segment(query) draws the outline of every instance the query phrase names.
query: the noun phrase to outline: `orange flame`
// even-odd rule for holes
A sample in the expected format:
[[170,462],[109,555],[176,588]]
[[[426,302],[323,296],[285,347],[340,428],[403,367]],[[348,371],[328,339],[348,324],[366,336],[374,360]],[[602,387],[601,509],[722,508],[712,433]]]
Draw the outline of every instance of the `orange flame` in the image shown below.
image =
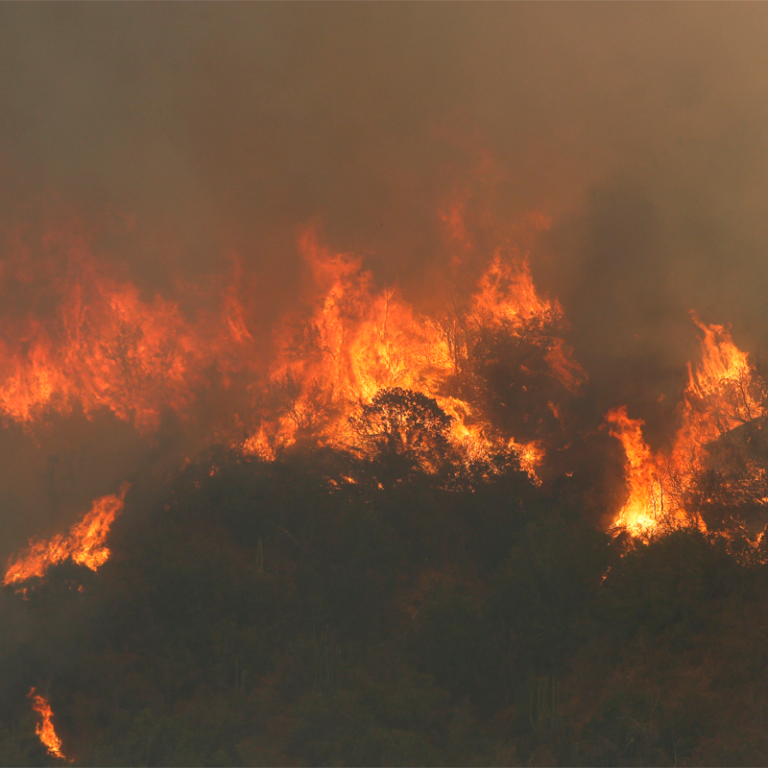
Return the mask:
[[[350,414],[385,388],[403,388],[431,397],[451,419],[450,440],[466,465],[495,453],[515,457],[532,478],[544,454],[541,443],[515,441],[510,434],[499,435],[484,421],[479,401],[467,394],[474,384],[465,380],[463,390],[457,383],[468,354],[469,339],[481,329],[522,339],[534,335],[541,340],[540,356],[551,377],[572,392],[587,378],[555,331],[564,317],[558,302],[541,297],[535,289],[526,257],[512,248],[498,249],[462,310],[428,318],[406,303],[397,290],[376,290],[372,275],[362,269],[361,259],[324,248],[312,227],[300,233],[299,246],[314,278],[315,292],[311,314],[296,333],[297,317],[286,317],[273,334],[277,356],[267,371],[259,370],[254,351],[256,335],[240,297],[241,265],[235,258],[231,284],[217,295],[219,310],[189,318],[176,303],[156,295],[150,299],[135,286],[112,276],[93,252],[87,236],[66,229],[49,232],[31,247],[22,228],[8,237],[8,255],[0,269],[0,295],[21,297],[0,307],[0,416],[30,426],[51,413],[67,413],[77,406],[89,417],[105,408],[145,432],[156,428],[165,409],[187,413],[215,369],[223,387],[242,386],[252,405],[232,417],[240,434],[233,438],[231,424],[213,431],[268,461],[308,434],[324,445],[362,449],[349,427]],[[463,212],[458,208],[445,222],[455,240],[462,231]],[[68,546],[66,536],[35,547]]]
[[703,333],[702,344],[702,358],[695,371],[689,364],[689,380],[685,394],[682,424],[676,439],[672,454],[674,465],[680,469],[700,466],[703,447],[737,427],[763,415],[764,411],[760,394],[754,379],[754,372],[747,355],[733,344],[729,331],[721,325],[706,326],[694,318],[697,325]]
[[636,534],[655,528],[664,512],[664,496],[658,457],[653,454],[643,438],[642,428],[644,424],[642,420],[628,418],[626,407],[622,406],[609,412],[606,419],[610,426],[609,431],[610,435],[620,440],[626,455],[626,478],[628,486],[628,498],[615,521],[615,525]]
[[535,321],[543,325],[550,324],[561,319],[562,309],[559,303],[543,299],[538,295],[531,277],[529,264],[526,259],[517,258],[512,260],[505,259],[502,251],[497,251],[488,267],[480,279],[477,292],[473,295],[473,303],[479,315],[491,318],[496,323],[507,321],[519,326]]
[[28,697],[32,699],[32,704],[33,710],[41,716],[41,721],[36,724],[35,731],[40,740],[47,750],[49,755],[64,760],[68,760],[62,751],[62,744],[61,740],[56,733],[52,721],[53,712],[48,701],[45,697],[35,693],[36,688],[32,687],[29,692]]
[[225,358],[238,352],[240,368],[250,367],[245,347],[252,339],[238,295],[239,266],[235,260],[233,284],[223,292],[219,317],[201,317],[192,322],[182,314],[177,304],[157,296],[148,301],[133,284],[112,278],[92,253],[86,237],[66,231],[46,234],[32,260],[29,247],[19,235],[11,244],[0,271],[0,293],[6,300],[0,310],[0,415],[27,425],[51,412],[68,413],[77,403],[87,415],[106,408],[145,431],[157,426],[163,409],[185,409],[201,389],[203,371],[214,362],[226,368]]
[[[398,387],[430,396],[451,419],[450,440],[468,463],[495,450],[517,457],[532,478],[544,455],[540,444],[524,444],[491,437],[492,429],[477,416],[471,402],[449,393],[448,381],[459,371],[466,352],[467,325],[503,329],[521,337],[533,326],[551,330],[563,319],[560,304],[541,298],[534,288],[526,258],[497,251],[470,300],[468,315],[441,321],[420,315],[393,290],[375,291],[371,274],[362,270],[360,260],[344,254],[335,254],[322,246],[312,228],[302,232],[299,242],[320,294],[311,317],[296,332],[296,323],[286,322],[277,331],[278,356],[269,376],[273,390],[284,395],[289,404],[275,419],[264,419],[244,444],[244,450],[267,460],[308,432],[328,445],[359,448],[348,426],[348,416],[357,405],[370,402],[381,389]],[[554,378],[573,391],[586,377],[560,339],[553,339],[543,354]]]
[[126,483],[118,494],[105,496],[94,501],[91,509],[80,522],[75,524],[66,535],[57,534],[48,541],[31,540],[28,549],[20,554],[9,563],[4,579],[4,585],[17,584],[33,577],[43,577],[50,567],[62,563],[69,559],[94,571],[106,562],[110,555],[110,550],[104,544],[112,524],[123,508],[125,495],[129,487]]
[[684,498],[696,472],[704,468],[706,447],[735,428],[765,414],[762,399],[748,355],[734,345],[729,331],[722,325],[706,325],[693,318],[703,335],[701,360],[695,368],[688,364],[689,378],[681,408],[681,423],[669,452],[654,454],[645,443],[642,433],[643,421],[628,418],[626,408],[615,409],[607,415],[611,435],[621,440],[627,457],[626,474],[628,489],[628,497],[614,524],[635,534],[651,534],[665,527],[691,523],[703,528],[702,520],[694,520],[686,510]]

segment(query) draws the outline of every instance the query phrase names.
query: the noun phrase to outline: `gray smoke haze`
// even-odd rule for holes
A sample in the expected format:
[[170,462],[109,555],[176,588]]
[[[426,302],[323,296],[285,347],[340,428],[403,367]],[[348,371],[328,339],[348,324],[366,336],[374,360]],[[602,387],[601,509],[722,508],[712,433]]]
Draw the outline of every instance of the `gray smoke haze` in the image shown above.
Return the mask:
[[[625,401],[653,424],[669,416],[698,343],[689,310],[708,322],[732,323],[736,342],[757,355],[768,339],[768,45],[768,6],[761,4],[584,4],[576,3],[350,4],[47,4],[0,4],[0,194],[7,219],[49,189],[86,212],[107,207],[134,217],[134,232],[111,249],[145,290],[170,293],[177,278],[202,282],[226,269],[227,255],[235,249],[256,277],[255,302],[265,329],[294,297],[303,271],[294,241],[297,227],[318,216],[331,246],[364,254],[379,280],[399,283],[409,297],[420,302],[446,269],[450,257],[437,212],[462,189],[473,187],[496,221],[509,223],[534,210],[550,215],[553,225],[532,244],[532,268],[538,285],[562,302],[572,326],[571,344],[590,376],[594,415]],[[482,172],[484,156],[492,158],[492,171]]]

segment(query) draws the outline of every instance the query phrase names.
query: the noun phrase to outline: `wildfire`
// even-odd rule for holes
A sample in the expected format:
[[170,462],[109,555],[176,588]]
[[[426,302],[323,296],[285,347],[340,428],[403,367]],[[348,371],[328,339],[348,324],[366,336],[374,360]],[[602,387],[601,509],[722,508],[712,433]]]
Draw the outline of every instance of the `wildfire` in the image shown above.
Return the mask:
[[653,454],[643,438],[642,428],[644,424],[642,420],[628,418],[626,407],[622,406],[609,412],[606,418],[611,436],[620,440],[626,455],[626,477],[628,488],[628,498],[620,512],[615,525],[636,534],[651,530],[657,526],[664,512],[664,497],[659,458]]
[[695,368],[689,364],[689,377],[681,408],[680,425],[669,453],[653,453],[645,442],[642,432],[643,422],[629,418],[625,407],[614,409],[607,416],[610,434],[621,441],[627,458],[626,473],[628,497],[615,522],[616,527],[623,528],[634,534],[650,534],[664,527],[686,524],[705,525],[698,519],[694,520],[685,508],[686,495],[697,472],[706,467],[706,447],[738,427],[764,415],[762,396],[747,354],[734,345],[729,331],[721,325],[706,325],[693,318],[703,335],[701,360]]
[[726,433],[763,415],[762,395],[756,383],[753,369],[749,362],[747,353],[740,350],[733,344],[729,331],[720,325],[707,326],[695,320],[696,324],[703,333],[702,344],[702,359],[695,370],[689,364],[689,379],[685,394],[682,424],[673,449],[673,461],[679,468],[700,466],[704,447]]
[[13,559],[8,565],[4,579],[4,585],[17,584],[33,577],[42,577],[50,567],[62,563],[68,559],[96,571],[110,557],[110,551],[105,542],[112,524],[123,508],[125,495],[129,487],[126,483],[118,494],[105,496],[95,501],[90,510],[79,523],[75,524],[66,535],[58,534],[46,541],[34,540],[30,541],[28,548]]
[[[515,461],[535,481],[545,453],[540,414],[524,412],[523,440],[517,422],[504,416],[531,403],[527,383],[518,387],[518,400],[490,395],[480,360],[491,361],[491,376],[505,377],[504,365],[519,367],[537,387],[542,376],[567,392],[575,392],[587,378],[559,333],[563,325],[563,307],[536,291],[526,254],[508,243],[492,252],[473,289],[461,292],[449,309],[428,317],[411,306],[396,289],[378,289],[359,258],[325,248],[313,227],[302,229],[297,242],[314,281],[307,305],[285,316],[273,330],[275,356],[260,369],[249,313],[241,298],[242,266],[235,258],[230,281],[215,287],[215,309],[189,317],[176,302],[143,293],[138,287],[108,271],[84,230],[71,227],[49,227],[36,242],[23,226],[5,232],[0,292],[7,300],[0,307],[0,416],[29,426],[53,411],[65,414],[79,406],[87,416],[106,409],[145,432],[156,428],[165,408],[186,414],[215,369],[225,389],[236,382],[245,389],[234,424],[217,425],[210,439],[224,438],[247,453],[272,462],[286,448],[302,440],[364,454],[383,445],[353,427],[384,392],[412,392],[433,402],[447,420],[433,425],[446,433],[455,464],[486,476],[507,457]],[[627,456],[628,497],[615,523],[637,534],[690,521],[685,502],[693,477],[707,464],[707,449],[724,435],[766,414],[748,356],[734,345],[726,327],[695,321],[703,336],[700,363],[690,367],[677,434],[669,451],[652,452],[644,441],[641,422],[619,408],[606,415],[611,435],[620,440]],[[6,569],[5,584],[18,583],[68,558],[95,569],[109,556],[104,540],[125,494],[101,498],[80,524],[48,541],[36,541]],[[456,266],[476,257],[476,239],[466,221],[471,195],[465,195],[441,215]],[[563,410],[556,396],[545,396],[544,407],[564,430]],[[436,473],[441,463],[417,450],[422,470]],[[528,227],[536,231],[549,225],[541,215],[532,215]],[[527,355],[514,356],[527,343]]]
[[49,755],[64,760],[68,760],[62,751],[62,744],[61,740],[56,733],[52,721],[53,713],[48,700],[44,697],[35,693],[36,689],[32,687],[27,697],[31,698],[33,710],[40,715],[41,721],[36,724],[35,733],[39,736],[40,740],[47,750]]
[[[88,415],[105,408],[144,431],[155,428],[164,409],[184,410],[203,386],[203,371],[215,362],[226,370],[228,357],[238,356],[241,369],[249,366],[248,344],[252,341],[237,293],[239,269],[236,263],[232,285],[223,292],[220,315],[189,320],[175,303],[156,295],[148,301],[134,284],[114,278],[94,255],[86,236],[69,231],[54,231],[31,245],[21,234],[12,232],[7,238],[0,278],[0,294],[7,298],[0,312],[0,414],[27,426],[50,412],[68,413],[76,404]],[[34,246],[35,258],[29,256]]]
[[[536,292],[526,256],[509,245],[495,251],[474,290],[449,311],[428,317],[416,311],[395,289],[378,290],[359,258],[323,247],[313,227],[302,230],[298,243],[316,286],[307,310],[286,315],[274,330],[275,358],[261,368],[248,309],[240,299],[241,265],[235,258],[230,282],[209,292],[193,291],[213,307],[190,316],[176,302],[146,293],[108,270],[83,226],[51,226],[36,241],[28,229],[18,227],[5,233],[4,261],[0,273],[0,295],[14,298],[0,308],[0,416],[30,427],[52,413],[66,414],[78,407],[89,417],[106,409],[146,433],[156,429],[166,408],[184,415],[212,380],[243,389],[231,401],[239,403],[239,413],[221,416],[234,422],[217,424],[210,439],[222,437],[264,460],[275,460],[282,450],[308,436],[323,445],[363,451],[349,419],[382,390],[399,388],[429,396],[450,419],[450,442],[465,466],[503,454],[516,459],[532,478],[543,456],[543,444],[534,428],[521,440],[509,427],[493,429],[469,363],[479,347],[500,337],[536,345],[537,368],[566,391],[575,392],[586,377],[557,333],[564,320],[561,306]],[[460,242],[463,257],[474,257],[472,239],[468,236],[462,207],[443,220],[453,243]],[[55,545],[66,547],[64,536]]]
[[420,315],[393,290],[374,291],[372,276],[363,270],[359,259],[343,254],[335,254],[321,245],[314,230],[308,228],[299,239],[302,252],[311,269],[319,294],[310,317],[302,323],[291,317],[277,331],[278,354],[270,373],[271,401],[276,404],[274,416],[263,418],[243,448],[267,460],[308,433],[327,445],[362,449],[357,435],[350,427],[350,415],[384,390],[396,388],[416,392],[434,400],[450,420],[450,441],[467,463],[500,451],[516,457],[532,478],[544,454],[540,443],[517,444],[513,439],[494,436],[489,424],[478,414],[476,405],[460,394],[455,384],[466,366],[473,344],[481,333],[506,333],[520,340],[533,329],[547,339],[541,350],[551,377],[572,391],[586,378],[563,343],[551,333],[563,319],[560,304],[540,298],[534,287],[525,257],[497,251],[483,275],[465,310],[436,318]]

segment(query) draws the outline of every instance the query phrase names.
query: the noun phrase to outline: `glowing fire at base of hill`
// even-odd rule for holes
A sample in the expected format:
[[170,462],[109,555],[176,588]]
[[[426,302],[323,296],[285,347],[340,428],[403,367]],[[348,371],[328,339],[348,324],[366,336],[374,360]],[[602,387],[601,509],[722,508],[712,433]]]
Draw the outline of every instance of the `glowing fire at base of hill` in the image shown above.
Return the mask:
[[125,495],[130,485],[124,484],[119,493],[102,497],[93,502],[91,509],[80,522],[74,525],[66,535],[57,534],[48,541],[31,540],[28,549],[15,557],[9,564],[4,579],[4,585],[17,584],[33,577],[42,577],[50,567],[62,563],[68,559],[95,571],[110,557],[110,551],[105,545],[106,538],[113,522],[123,509]]
[[43,745],[46,747],[49,755],[64,760],[72,761],[67,758],[62,751],[62,743],[55,731],[52,721],[53,714],[48,700],[44,697],[35,693],[36,688],[32,687],[27,697],[31,698],[33,710],[41,716],[41,721],[36,726],[35,731]]
[[701,360],[695,368],[689,364],[689,378],[681,408],[680,425],[669,452],[652,453],[643,436],[643,420],[629,418],[625,407],[619,407],[609,412],[606,418],[611,436],[621,440],[626,456],[626,478],[629,494],[613,525],[617,529],[623,529],[635,536],[648,536],[677,527],[693,525],[705,531],[706,527],[702,519],[686,507],[686,499],[692,488],[697,474],[707,468],[706,448],[725,435],[765,414],[761,385],[746,353],[735,347],[728,329],[719,325],[706,325],[693,318],[703,335]]

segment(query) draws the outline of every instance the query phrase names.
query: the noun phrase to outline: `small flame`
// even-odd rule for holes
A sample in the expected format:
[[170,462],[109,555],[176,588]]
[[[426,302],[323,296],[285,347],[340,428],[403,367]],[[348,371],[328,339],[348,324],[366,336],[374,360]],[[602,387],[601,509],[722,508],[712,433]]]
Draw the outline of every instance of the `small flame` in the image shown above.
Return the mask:
[[41,716],[41,721],[36,724],[35,731],[40,740],[47,750],[49,755],[64,760],[68,760],[62,750],[62,744],[61,740],[56,733],[52,721],[53,714],[48,700],[44,697],[35,693],[36,689],[32,687],[27,697],[31,698],[33,710]]
[[535,441],[530,443],[522,444],[515,443],[514,439],[510,439],[508,447],[516,454],[522,470],[527,474],[534,485],[541,485],[541,480],[537,474],[537,470],[541,465],[544,458],[544,450],[540,443]]
[[31,540],[29,547],[10,562],[4,578],[4,585],[17,584],[33,577],[42,577],[50,567],[62,563],[69,559],[94,571],[106,562],[111,553],[105,545],[106,538],[113,522],[123,509],[125,495],[130,485],[124,484],[119,494],[105,496],[94,501],[91,509],[80,522],[75,524],[66,535],[57,534],[48,541]]

